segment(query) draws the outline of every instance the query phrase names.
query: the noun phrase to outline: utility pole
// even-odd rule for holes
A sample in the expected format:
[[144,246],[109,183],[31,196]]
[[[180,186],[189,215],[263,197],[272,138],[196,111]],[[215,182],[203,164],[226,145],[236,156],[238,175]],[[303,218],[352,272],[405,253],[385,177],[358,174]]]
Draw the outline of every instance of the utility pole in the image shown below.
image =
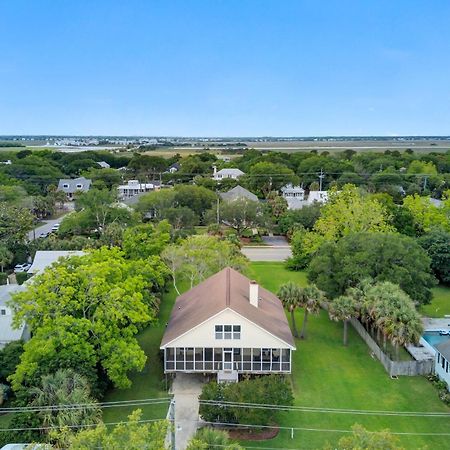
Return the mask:
[[425,176],[424,178],[424,182],[423,191],[425,192],[427,185],[427,178],[429,177]]
[[219,200],[219,196],[217,191],[216,190],[217,195],[216,210],[216,215],[217,225],[221,224],[220,223],[220,215]]
[[322,186],[324,176],[325,178],[325,173],[324,175],[323,171],[321,167],[320,174],[318,175],[319,179],[319,191],[322,191]]

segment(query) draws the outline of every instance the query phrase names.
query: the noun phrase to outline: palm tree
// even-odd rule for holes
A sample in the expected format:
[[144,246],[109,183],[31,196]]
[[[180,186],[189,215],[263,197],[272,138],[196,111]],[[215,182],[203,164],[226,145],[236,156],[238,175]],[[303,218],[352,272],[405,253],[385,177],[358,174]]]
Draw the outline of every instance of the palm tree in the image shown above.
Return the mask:
[[70,369],[61,369],[52,374],[43,376],[41,380],[41,385],[30,389],[30,393],[33,398],[31,406],[61,405],[74,404],[85,405],[75,408],[64,408],[56,410],[44,409],[38,413],[41,418],[43,427],[58,427],[62,428],[76,425],[85,426],[100,422],[101,410],[96,404],[96,402],[90,395],[90,389],[88,381],[82,376]]
[[301,305],[303,297],[303,291],[302,287],[295,283],[290,281],[280,286],[277,295],[281,301],[284,308],[288,310],[291,314],[291,318],[294,336],[298,338],[298,333],[296,325],[295,316],[295,310]]
[[304,318],[300,338],[306,339],[306,334],[307,322],[309,314],[317,315],[320,311],[320,302],[324,300],[323,292],[318,289],[315,285],[310,285],[303,289],[303,294],[300,306],[304,308]]
[[358,311],[357,310],[356,303],[353,297],[349,296],[341,296],[329,303],[329,316],[331,320],[338,321],[343,321],[344,327],[344,332],[343,343],[346,347],[348,343],[348,321],[353,318],[357,316]]

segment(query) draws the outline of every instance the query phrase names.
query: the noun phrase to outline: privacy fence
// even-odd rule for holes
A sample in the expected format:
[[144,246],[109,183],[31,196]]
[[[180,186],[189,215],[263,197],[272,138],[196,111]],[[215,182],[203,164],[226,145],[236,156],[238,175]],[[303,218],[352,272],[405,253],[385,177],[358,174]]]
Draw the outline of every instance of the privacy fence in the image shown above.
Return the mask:
[[398,376],[402,375],[407,376],[426,375],[431,373],[433,368],[433,360],[426,360],[418,361],[414,360],[410,361],[393,361],[383,351],[358,320],[354,319],[351,319],[351,323],[354,328],[371,350],[373,354],[382,364],[387,372],[391,376]]

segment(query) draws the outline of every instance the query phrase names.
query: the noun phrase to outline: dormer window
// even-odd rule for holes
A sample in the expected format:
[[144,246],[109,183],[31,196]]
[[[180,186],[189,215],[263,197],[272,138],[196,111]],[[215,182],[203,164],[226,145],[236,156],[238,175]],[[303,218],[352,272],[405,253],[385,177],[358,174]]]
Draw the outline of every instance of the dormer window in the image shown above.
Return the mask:
[[241,337],[241,326],[239,325],[216,325],[215,328],[215,339],[219,340],[223,340],[240,339]]
[[0,315],[6,315],[6,309],[1,309],[0,311]]
[[82,184],[78,184],[76,185],[77,189],[82,189]]
[[66,183],[64,183],[63,186],[63,188],[69,188],[69,185]]

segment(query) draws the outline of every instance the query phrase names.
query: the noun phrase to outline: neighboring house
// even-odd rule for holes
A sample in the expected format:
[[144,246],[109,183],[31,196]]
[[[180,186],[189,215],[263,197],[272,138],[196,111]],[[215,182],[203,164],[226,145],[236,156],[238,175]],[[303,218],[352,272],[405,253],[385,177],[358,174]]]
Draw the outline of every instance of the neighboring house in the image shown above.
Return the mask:
[[217,273],[177,298],[164,334],[160,347],[164,352],[164,373],[189,372],[216,373],[219,381],[238,381],[239,374],[291,373],[292,352],[296,347],[280,300],[273,294],[233,269],[228,267]]
[[110,164],[104,161],[99,161],[101,162],[97,162],[97,163],[100,167],[101,168],[109,168],[111,167]]
[[175,173],[179,171],[181,167],[179,163],[175,163],[170,166],[169,167],[167,170],[168,173]]
[[27,272],[32,275],[36,274],[43,271],[61,258],[64,258],[72,256],[82,256],[86,253],[83,251],[70,250],[68,251],[44,251],[38,250],[35,255],[33,262],[30,268]]
[[300,209],[304,206],[305,202],[305,190],[300,186],[294,186],[290,183],[281,188],[281,193],[282,197],[286,200],[288,205],[288,209]]
[[90,188],[91,184],[91,180],[83,177],[72,179],[60,179],[58,185],[58,190],[66,193],[68,200],[72,200],[75,193],[80,192],[87,192]]
[[13,328],[12,324],[13,320],[13,312],[6,304],[10,299],[12,294],[18,292],[25,290],[26,287],[15,284],[10,284],[8,285],[0,285],[0,348],[3,348],[7,343],[21,339],[25,341],[29,339],[30,335],[26,324],[21,325],[18,329]]
[[0,161],[0,164],[7,165],[11,165],[12,163],[12,161],[11,160],[8,160],[4,161]]
[[259,201],[257,196],[251,192],[244,188],[239,185],[224,193],[219,194],[221,198],[225,201],[233,201],[235,200],[244,198],[255,202]]
[[435,361],[435,373],[440,379],[446,383],[449,391],[450,391],[450,339],[449,339],[435,346],[436,350]]
[[244,172],[237,168],[225,168],[218,171],[216,167],[214,165],[213,180],[214,178],[217,182],[218,181],[229,178],[233,179],[237,179],[241,176],[244,175]]
[[328,191],[310,191],[307,200],[308,204],[312,204],[315,202],[322,203],[326,203],[328,200]]
[[127,184],[118,186],[117,191],[118,189],[118,195],[120,199],[124,199],[135,196],[141,193],[149,192],[155,190],[159,190],[162,184],[158,181],[154,181],[150,183],[142,183],[137,180],[128,180]]

